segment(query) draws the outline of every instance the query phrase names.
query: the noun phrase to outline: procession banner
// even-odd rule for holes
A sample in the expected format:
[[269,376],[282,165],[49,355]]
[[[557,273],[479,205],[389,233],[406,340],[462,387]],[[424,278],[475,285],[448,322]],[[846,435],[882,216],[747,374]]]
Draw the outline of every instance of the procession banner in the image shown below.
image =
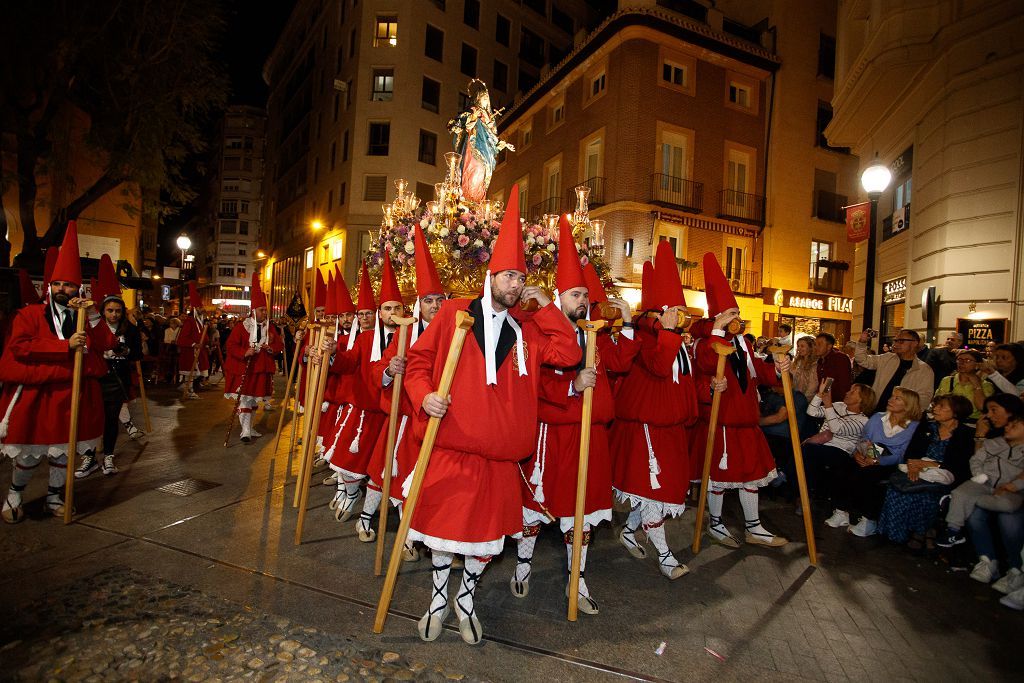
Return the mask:
[[868,238],[870,227],[870,202],[865,202],[858,204],[846,207],[846,224],[848,241],[854,243],[862,241]]

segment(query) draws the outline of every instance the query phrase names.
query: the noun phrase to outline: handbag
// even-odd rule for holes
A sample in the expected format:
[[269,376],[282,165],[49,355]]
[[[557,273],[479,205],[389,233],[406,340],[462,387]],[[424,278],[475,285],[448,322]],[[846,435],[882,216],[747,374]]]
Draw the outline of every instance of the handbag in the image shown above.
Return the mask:
[[889,479],[889,487],[903,493],[913,493],[928,492],[943,493],[947,492],[952,488],[948,485],[930,482],[920,479],[913,482],[905,472],[894,472]]

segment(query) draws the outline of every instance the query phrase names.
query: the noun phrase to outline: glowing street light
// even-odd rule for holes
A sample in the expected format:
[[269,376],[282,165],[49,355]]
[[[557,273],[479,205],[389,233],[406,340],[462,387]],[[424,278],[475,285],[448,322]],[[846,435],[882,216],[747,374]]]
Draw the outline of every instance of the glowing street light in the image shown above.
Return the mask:
[[885,191],[892,179],[892,174],[888,167],[876,161],[861,173],[861,183],[870,200],[870,219],[865,278],[865,291],[863,313],[862,311],[864,329],[870,328],[872,322],[874,305],[876,233],[877,207],[881,194]]

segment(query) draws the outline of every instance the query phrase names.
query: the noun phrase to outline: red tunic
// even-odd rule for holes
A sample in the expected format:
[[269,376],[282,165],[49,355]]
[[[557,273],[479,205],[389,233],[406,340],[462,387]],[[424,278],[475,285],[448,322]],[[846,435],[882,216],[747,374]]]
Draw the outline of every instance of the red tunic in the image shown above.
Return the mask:
[[[413,536],[435,549],[478,554],[492,554],[501,550],[504,536],[522,533],[522,499],[517,462],[529,456],[536,443],[538,392],[542,364],[565,367],[577,364],[581,353],[567,319],[558,307],[548,304],[528,320],[520,321],[525,349],[526,376],[519,375],[514,346],[497,368],[497,385],[486,385],[486,361],[475,329],[466,338],[451,389],[452,402],[440,423],[435,445],[412,522]],[[455,300],[447,302],[410,351],[404,387],[416,409],[416,434],[422,438],[428,419],[421,406],[425,397],[438,387],[454,330],[454,317],[459,310],[479,310],[479,300]],[[477,316],[476,327],[487,323]]]
[[[202,335],[202,327],[193,314],[182,318],[182,325],[176,341],[179,351],[178,365],[180,374],[188,374],[192,369],[195,358],[193,345],[198,344]],[[199,360],[196,373],[203,376],[208,374],[210,366],[208,345],[210,340],[208,335],[200,349]]]
[[284,351],[283,341],[275,326],[266,324],[265,336],[261,338],[258,352],[248,360],[245,355],[255,341],[255,335],[248,330],[246,322],[254,319],[248,318],[234,326],[227,342],[224,364],[225,382],[225,397],[233,400],[237,398],[239,393],[244,396],[268,400],[273,395],[273,376],[276,371],[275,355]]
[[329,460],[332,469],[358,475],[367,475],[369,461],[382,425],[386,420],[386,413],[381,410],[379,392],[375,390],[372,378],[373,364],[370,360],[375,335],[367,331],[358,335],[352,350],[337,350],[330,366],[330,372],[350,376],[351,404],[353,408],[351,415],[338,422],[340,430],[327,433],[323,442],[336,444]]
[[[775,477],[775,463],[759,424],[758,385],[777,386],[778,379],[772,366],[753,356],[749,346],[743,338],[738,337],[755,369],[754,377],[747,370],[748,380],[746,391],[742,390],[736,373],[727,357],[724,375],[729,386],[722,394],[711,462],[710,480],[731,489],[746,483],[758,486],[765,484]],[[697,455],[692,461],[690,476],[693,481],[699,481],[702,475],[703,459],[707,442],[712,398],[710,384],[715,375],[718,355],[711,347],[713,341],[733,345],[733,335],[718,337],[711,334],[709,324],[699,321],[696,328],[690,328],[696,337],[695,356],[697,393],[700,400],[700,419],[692,433],[691,448]],[[724,446],[728,454],[725,470],[720,467]]]
[[[541,513],[545,507],[554,517],[572,517],[575,512],[583,400],[581,395],[570,396],[570,385],[578,373],[576,369],[559,370],[545,365],[542,369],[538,411],[540,426],[537,447],[528,461],[521,465],[524,507]],[[612,503],[612,460],[609,448],[609,427],[614,417],[614,403],[608,372],[624,373],[628,371],[640,347],[639,343],[620,335],[617,345],[608,334],[597,336],[597,382],[594,388],[586,498],[584,506],[585,515],[607,512],[591,520],[592,524],[610,518]],[[541,476],[543,501],[538,501],[538,490],[533,484],[535,471]]]
[[613,484],[623,497],[635,497],[662,502],[671,506],[669,513],[675,515],[682,514],[688,487],[690,457],[688,431],[697,419],[697,405],[691,361],[687,356],[674,373],[673,368],[681,352],[686,353],[680,334],[662,329],[657,321],[643,318],[637,325],[641,350],[631,372],[621,379],[616,394],[616,420],[612,428],[611,443],[614,455]]
[[[8,417],[6,435],[0,438],[2,452],[12,457],[20,455],[66,454],[68,441],[74,355],[70,350],[68,341],[60,339],[47,321],[49,304],[25,306],[15,315],[0,364],[0,382],[4,383],[0,397],[0,416]],[[98,379],[107,373],[107,366],[101,354],[114,347],[116,341],[106,324],[86,324],[89,340],[83,361],[82,386],[77,451],[81,453],[95,447],[103,431],[103,403]],[[20,388],[21,392],[13,406],[12,400]]]

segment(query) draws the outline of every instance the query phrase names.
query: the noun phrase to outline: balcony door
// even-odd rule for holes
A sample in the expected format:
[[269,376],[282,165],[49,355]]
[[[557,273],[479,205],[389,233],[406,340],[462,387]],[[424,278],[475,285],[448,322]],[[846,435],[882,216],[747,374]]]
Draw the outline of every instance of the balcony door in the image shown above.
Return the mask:
[[747,206],[748,200],[746,195],[750,192],[751,176],[751,155],[747,152],[731,148],[728,151],[726,174],[726,197],[725,201],[727,209],[734,208],[738,211],[729,211],[729,215],[745,215],[742,210]]

